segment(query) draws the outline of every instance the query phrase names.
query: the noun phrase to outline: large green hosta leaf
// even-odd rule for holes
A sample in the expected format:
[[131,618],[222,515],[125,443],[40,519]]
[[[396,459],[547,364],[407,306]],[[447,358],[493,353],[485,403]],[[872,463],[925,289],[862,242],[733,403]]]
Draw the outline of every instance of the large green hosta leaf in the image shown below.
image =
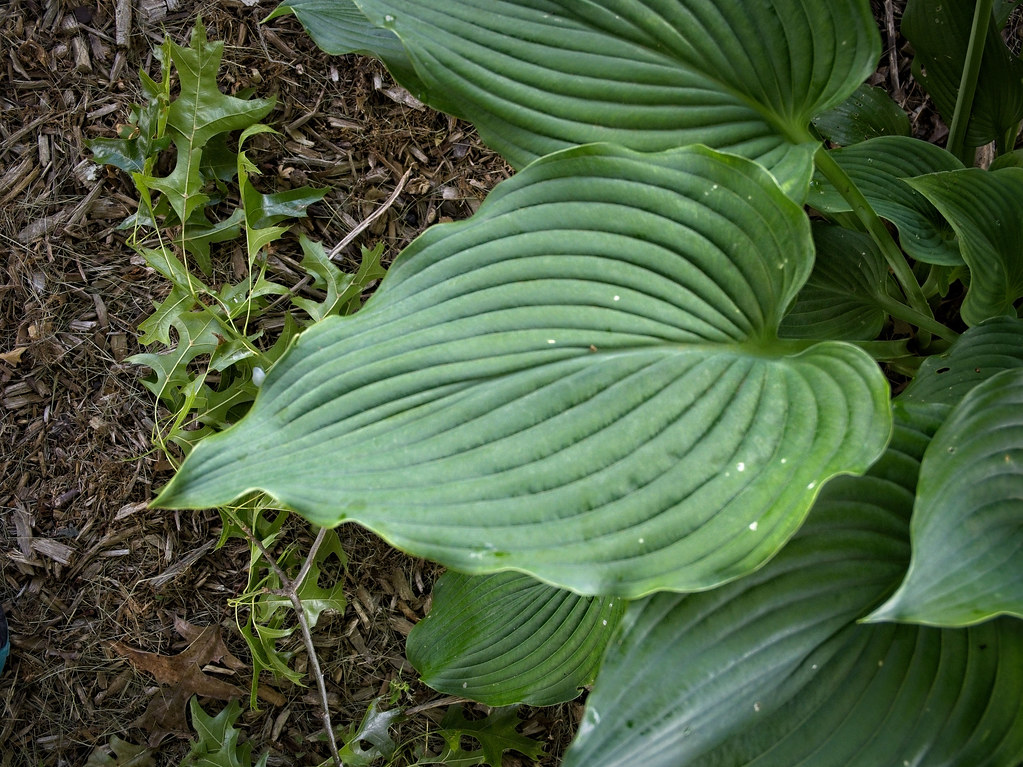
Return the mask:
[[649,156],[597,144],[546,157],[499,186],[470,221],[433,228],[406,250],[361,313],[325,320],[305,333],[269,375],[249,415],[237,426],[200,444],[155,503],[169,508],[219,505],[258,487],[318,524],[362,523],[398,547],[469,573],[519,570],[580,593],[634,596],[658,589],[689,590],[709,587],[745,574],[771,557],[799,526],[824,481],[835,474],[864,471],[883,450],[890,428],[887,384],[873,360],[850,344],[777,340],[778,321],[812,268],[809,222],[762,168],[746,160],[696,146]]
[[967,625],[1001,614],[1023,615],[1023,407],[1023,370],[1018,368],[1001,372],[969,392],[934,437],[923,459],[912,527],[913,557],[909,571],[899,590],[870,617],[874,621],[895,620],[940,625]]
[[1015,767],[1023,756],[1023,621],[1002,618],[970,629],[940,629],[890,624],[872,625],[856,623],[900,580],[908,557],[908,526],[920,456],[949,408],[942,405],[898,407],[895,434],[887,453],[864,477],[838,479],[826,486],[803,528],[776,558],[752,575],[714,591],[692,595],[661,594],[629,606],[621,637],[611,645],[592,693],[578,738],[565,757],[564,767],[796,767]]
[[408,637],[407,653],[410,663],[420,672],[423,682],[441,692],[463,696],[493,706],[513,704],[550,705],[577,698],[581,687],[593,682],[603,653],[624,612],[623,600],[604,597],[584,597],[540,583],[520,573],[500,573],[482,576],[470,576],[448,571],[438,580],[433,593],[433,605],[428,616],[417,624]]
[[1023,296],[1023,218],[1020,214],[1020,201],[1023,197],[1023,168],[1010,167],[990,172],[975,168],[936,173],[909,180],[909,184],[924,195],[951,224],[958,236],[963,257],[970,270],[970,287],[961,309],[962,318],[968,325],[975,325],[989,318],[1006,315],[1016,317],[1015,301]]
[[774,171],[802,197],[816,146],[807,128],[812,117],[844,101],[874,69],[881,48],[867,0],[764,0],[756,3],[703,0],[603,0],[599,3],[553,0],[355,0],[371,21],[394,31],[403,42],[419,77],[433,94],[457,105],[457,111],[475,124],[486,141],[517,167],[566,146],[604,140],[650,152],[699,142],[754,158]]
[[[904,136],[886,136],[862,142],[846,148],[833,150],[833,158],[847,173],[881,217],[886,218],[898,227],[901,245],[911,257],[927,263],[945,265],[959,265],[964,262],[954,233],[934,204],[907,182],[908,178],[936,172],[962,169],[962,165],[955,157],[932,144]],[[830,213],[852,211],[851,204],[819,173],[813,180],[808,203],[819,210]]]

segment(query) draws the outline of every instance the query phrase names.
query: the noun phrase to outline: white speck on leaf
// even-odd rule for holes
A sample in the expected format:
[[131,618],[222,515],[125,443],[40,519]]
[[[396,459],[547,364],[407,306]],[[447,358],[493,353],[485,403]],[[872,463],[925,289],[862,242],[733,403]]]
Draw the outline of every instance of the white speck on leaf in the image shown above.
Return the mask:
[[758,523],[759,522],[755,521],[749,524],[749,529],[752,531],[756,531],[758,528]]

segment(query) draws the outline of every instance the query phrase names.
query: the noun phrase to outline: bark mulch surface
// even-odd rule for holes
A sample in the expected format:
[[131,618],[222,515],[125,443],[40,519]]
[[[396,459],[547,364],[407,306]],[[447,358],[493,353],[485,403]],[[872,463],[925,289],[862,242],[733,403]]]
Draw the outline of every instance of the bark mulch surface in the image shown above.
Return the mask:
[[[230,601],[247,583],[248,545],[237,538],[216,549],[221,523],[217,511],[171,513],[146,507],[172,470],[167,459],[152,447],[154,430],[165,415],[139,382],[145,371],[125,361],[137,351],[136,328],[171,287],[135,256],[117,227],[135,207],[134,188],[122,172],[94,165],[84,142],[91,137],[115,136],[132,103],[141,102],[138,69],[156,77],[160,67],[151,52],[166,35],[183,45],[200,13],[210,39],[226,41],[221,87],[226,93],[252,87],[258,97],[276,96],[276,109],[264,120],[284,133],[256,155],[266,183],[277,191],[308,184],[332,189],[300,227],[330,248],[386,201],[408,169],[412,174],[391,207],[349,247],[349,256],[382,240],[389,259],[432,222],[470,216],[490,188],[510,172],[500,159],[481,146],[470,126],[426,109],[394,84],[380,65],[362,57],[329,57],[317,50],[291,17],[260,24],[274,6],[269,0],[121,0],[0,0],[0,601],[9,619],[14,648],[0,683],[0,765],[84,765],[115,737],[154,749],[151,765],[176,765],[188,749],[188,734],[153,719],[176,691],[133,666],[124,655],[133,650],[172,656],[188,649],[204,627],[219,631],[226,646],[210,653],[209,675],[247,690],[252,673]],[[345,579],[346,612],[323,617],[314,634],[335,725],[358,724],[372,700],[383,694],[385,705],[422,709],[395,731],[397,741],[422,742],[444,712],[443,697],[419,685],[404,656],[404,637],[427,608],[436,568],[401,555],[357,527],[346,526],[339,531],[349,561]],[[246,711],[240,721],[257,754],[269,748],[271,765],[315,765],[327,758],[315,686],[277,685],[265,673],[260,711]],[[570,737],[579,706],[523,712],[525,733],[547,743],[552,765]],[[310,531],[293,519],[286,540],[308,548]],[[307,659],[297,631],[293,636],[294,667],[304,671]],[[274,247],[301,259],[296,237]],[[209,713],[226,704],[202,698]],[[526,764],[509,754],[505,764]]]

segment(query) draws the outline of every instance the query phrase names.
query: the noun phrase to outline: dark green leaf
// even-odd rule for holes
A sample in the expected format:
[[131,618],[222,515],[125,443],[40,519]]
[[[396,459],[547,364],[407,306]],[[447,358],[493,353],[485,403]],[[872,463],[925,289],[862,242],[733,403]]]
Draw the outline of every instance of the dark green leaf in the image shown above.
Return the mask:
[[927,357],[915,378],[900,395],[899,400],[909,402],[933,402],[955,405],[973,388],[1000,371],[1023,367],[1023,321],[1013,318],[994,318],[968,330],[944,354]]
[[[946,123],[951,124],[967,53],[976,3],[941,0],[909,0],[903,15],[902,32],[914,46],[913,75],[933,99]],[[1023,64],[1008,48],[993,17],[989,26],[966,138],[967,145],[975,147],[1005,138],[1009,129],[1018,125],[1023,116]]]
[[923,459],[912,526],[913,556],[908,574],[898,591],[869,618],[874,621],[898,621],[951,626],[973,624],[1003,613],[1023,617],[1023,466],[1023,368],[1002,371],[969,392],[934,437]]
[[893,286],[886,263],[873,241],[867,235],[830,225],[815,222],[813,231],[816,254],[814,269],[792,308],[782,321],[780,332],[784,337],[853,340],[870,340],[877,337],[888,317],[878,299],[889,296]]
[[601,658],[625,608],[621,600],[603,597],[584,597],[543,584],[516,572],[473,577],[448,571],[435,584],[431,613],[414,628],[407,640],[407,657],[427,685],[441,692],[468,697],[491,706],[525,703],[536,706],[551,705],[577,698],[581,687],[593,681]]
[[485,763],[491,767],[502,767],[504,751],[514,750],[531,759],[539,759],[543,754],[543,745],[519,733],[517,728],[520,723],[516,706],[507,707],[498,709],[482,719],[468,720],[459,707],[452,706],[447,712],[441,724],[441,732],[446,738],[456,742],[464,736],[469,736],[477,740],[481,746],[481,758],[475,764]]
[[[913,258],[931,264],[956,265],[964,263],[953,231],[933,204],[905,180],[937,171],[955,170],[964,167],[954,156],[931,144],[907,137],[881,137],[831,152],[834,159],[844,169],[878,214],[898,226],[902,247]],[[826,213],[851,212],[851,206],[823,176],[818,173],[812,182],[808,204]]]
[[1014,767],[1023,756],[1023,621],[1002,618],[971,629],[939,629],[890,624],[866,625],[855,622],[884,598],[901,578],[909,555],[908,527],[921,456],[948,410],[945,405],[898,407],[893,442],[883,458],[863,477],[836,479],[826,486],[803,528],[776,558],[751,576],[707,593],[691,595],[658,595],[629,606],[620,639],[609,648],[575,743],[566,755],[563,767],[749,767],[903,767],[907,764],[934,767]]
[[862,84],[848,99],[832,109],[818,115],[812,122],[815,129],[827,140],[842,146],[846,146],[884,135],[911,136],[909,117],[892,99],[884,89]]
[[970,270],[970,287],[961,309],[962,320],[972,326],[990,318],[1003,315],[1016,316],[1015,301],[1023,295],[1023,218],[1020,214],[1020,202],[1023,198],[1023,168],[1011,167],[991,172],[975,168],[932,174],[907,181],[913,188],[919,191],[948,219],[959,238],[962,255]]
[[835,474],[863,472],[882,451],[890,429],[887,385],[876,363],[853,345],[776,339],[780,318],[811,270],[813,254],[808,221],[763,169],[741,158],[695,147],[652,155],[592,145],[546,157],[500,186],[470,221],[431,229],[402,255],[366,308],[349,318],[328,318],[304,333],[268,377],[252,410],[240,424],[198,446],[157,501],[158,506],[207,508],[259,488],[320,525],[357,520],[401,548],[469,573],[517,569],[580,593],[633,596],[659,589],[704,589],[750,572],[772,556],[799,526],[822,484]]

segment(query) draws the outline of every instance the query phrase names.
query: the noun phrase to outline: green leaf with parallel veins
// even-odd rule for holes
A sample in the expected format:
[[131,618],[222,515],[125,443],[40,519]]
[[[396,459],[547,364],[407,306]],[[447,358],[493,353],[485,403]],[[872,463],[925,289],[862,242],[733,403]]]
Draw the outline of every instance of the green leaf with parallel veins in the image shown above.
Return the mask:
[[569,145],[606,141],[648,152],[699,143],[752,158],[771,169],[795,199],[803,199],[816,145],[808,129],[811,118],[845,100],[874,69],[881,48],[867,0],[834,0],[809,4],[801,0],[766,0],[756,3],[722,3],[715,0],[613,0],[583,4],[569,0],[355,0],[371,22],[394,31],[402,41],[431,101],[435,94],[456,105],[455,112],[474,122],[483,139],[517,167]]
[[863,472],[882,451],[891,429],[887,384],[875,362],[853,345],[776,339],[780,318],[811,270],[813,253],[808,220],[762,168],[741,158],[694,146],[650,156],[602,144],[552,154],[500,185],[470,221],[432,228],[404,252],[365,308],[351,317],[326,319],[304,333],[268,376],[251,411],[239,424],[199,445],[155,503],[164,507],[210,508],[258,488],[320,525],[358,521],[400,548],[468,573],[518,570],[583,594],[641,595],[657,589],[700,590],[742,576],[768,560],[798,528],[823,482],[838,474]]
[[969,629],[940,629],[905,625],[856,623],[897,585],[909,556],[908,529],[920,459],[949,408],[945,405],[896,407],[896,432],[884,457],[863,477],[837,479],[826,486],[804,526],[775,559],[750,576],[710,592],[691,595],[660,594],[629,606],[619,639],[609,648],[576,740],[565,756],[563,767],[794,767],[903,767],[907,764],[952,767],[1014,767],[1023,756],[1023,621],[1003,618]]
[[1023,320],[1004,317],[989,320],[966,331],[944,354],[928,357],[913,380],[899,396],[901,402],[933,402],[956,405],[976,386],[1000,371],[1023,367]]
[[470,576],[448,571],[435,583],[431,613],[410,632],[407,642],[408,661],[418,670],[424,683],[441,692],[468,697],[491,706],[525,703],[536,706],[551,705],[577,698],[582,686],[592,683],[604,651],[625,609],[622,600],[603,597],[583,597],[542,583],[519,573]]
[[814,269],[792,308],[782,321],[780,332],[784,337],[852,340],[870,340],[877,337],[888,316],[881,303],[894,287],[883,257],[869,236],[832,225],[814,223],[813,231],[816,254]]
[[1015,301],[1023,296],[1023,218],[1018,210],[1023,194],[1023,168],[1010,167],[990,172],[975,168],[938,173],[908,180],[909,184],[924,195],[950,223],[958,236],[963,257],[970,270],[969,290],[961,308],[962,319],[971,326],[993,317],[1007,315],[1016,317]]
[[815,117],[811,123],[825,139],[842,146],[846,146],[884,135],[911,136],[909,116],[894,102],[886,90],[863,83],[850,97],[836,107]]
[[1005,370],[970,391],[935,435],[923,459],[912,526],[913,556],[908,573],[899,590],[868,619],[875,621],[896,621],[952,626],[970,625],[1003,613],[1023,617],[1023,473],[1023,369]]
[[[949,2],[945,0],[910,0],[906,6],[902,22],[902,32],[913,45],[915,55],[912,67],[914,77],[930,95],[947,124],[951,125],[970,39],[976,2]],[[982,62],[969,120],[966,141],[968,146],[981,146],[995,140],[1005,141],[1009,130],[1016,128],[1023,117],[1023,62],[1010,51],[1000,33],[1000,25],[993,16],[988,27]]]
[[[926,263],[942,265],[958,265],[964,262],[952,230],[932,202],[919,192],[909,179],[934,172],[962,169],[962,164],[949,153],[929,143],[906,137],[882,137],[832,151],[833,158],[845,170],[879,215],[895,224],[899,231],[901,245],[910,256]],[[823,176],[818,174],[812,181],[808,204],[825,213],[851,212],[851,206]]]

